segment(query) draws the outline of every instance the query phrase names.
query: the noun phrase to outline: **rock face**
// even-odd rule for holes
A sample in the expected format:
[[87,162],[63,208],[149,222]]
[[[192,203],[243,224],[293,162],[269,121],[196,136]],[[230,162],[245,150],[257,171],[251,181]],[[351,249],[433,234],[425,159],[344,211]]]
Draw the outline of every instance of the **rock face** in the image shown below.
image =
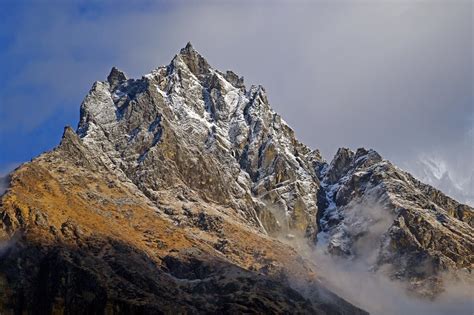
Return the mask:
[[264,88],[260,86],[251,86],[248,90],[243,84],[243,79],[229,71],[223,73],[213,69],[203,57],[189,44],[165,67],[160,67],[138,80],[128,80],[118,69],[113,68],[107,82],[96,82],[81,106],[81,115],[78,132],[85,144],[96,152],[99,158],[131,180],[152,200],[159,200],[159,192],[165,188],[176,186],[188,187],[205,200],[234,208],[248,223],[270,233],[283,229],[292,229],[312,237],[316,234],[317,192],[320,184],[312,165],[322,162],[320,155],[296,140],[292,129],[270,108]]
[[373,269],[388,272],[395,278],[407,280],[415,290],[434,295],[442,289],[441,272],[473,268],[473,209],[458,203],[429,186],[423,184],[383,159],[374,151],[340,149],[330,165],[318,153],[296,140],[293,130],[271,109],[263,86],[246,87],[242,78],[231,71],[223,72],[214,69],[189,43],[167,66],[160,67],[139,79],[128,79],[120,70],[113,68],[106,81],[95,83],[81,105],[79,125],[76,132],[68,127],[59,146],[17,169],[9,178],[9,188],[0,200],[0,256],[0,309],[7,312],[130,313],[190,313],[217,312],[355,314],[364,312],[326,290],[318,280],[318,270],[312,261],[276,239],[282,236],[305,239],[311,246],[327,246],[328,252],[345,257],[370,255]]
[[[167,187],[161,192],[159,200],[151,200],[129,179],[100,156],[70,129],[66,127],[61,144],[55,149],[22,166],[12,174],[9,188],[1,200],[0,259],[0,309],[3,313],[146,314],[169,313],[285,313],[346,314],[366,314],[327,290],[318,282],[314,265],[300,256],[290,247],[260,232],[231,208],[204,201],[189,189],[181,187]],[[303,294],[309,288],[314,294]]]

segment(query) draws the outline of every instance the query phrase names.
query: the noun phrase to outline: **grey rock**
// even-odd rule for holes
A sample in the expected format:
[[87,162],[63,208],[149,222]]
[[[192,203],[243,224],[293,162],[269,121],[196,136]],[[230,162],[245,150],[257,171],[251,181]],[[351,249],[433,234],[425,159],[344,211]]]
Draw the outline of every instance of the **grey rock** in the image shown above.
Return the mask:
[[92,150],[110,168],[121,172],[134,183],[151,199],[160,191],[175,187],[188,187],[205,201],[231,206],[243,214],[249,223],[268,233],[277,233],[279,229],[296,229],[313,236],[317,231],[316,220],[317,206],[316,193],[320,184],[313,165],[323,162],[322,158],[297,140],[292,129],[270,107],[264,88],[260,86],[252,86],[247,90],[243,84],[243,79],[230,71],[225,74],[213,69],[208,63],[189,43],[172,61],[170,65],[158,68],[141,79],[125,81],[114,68],[107,82],[96,82],[81,106],[81,116],[77,131],[86,146]]
[[111,70],[110,74],[108,75],[107,80],[112,88],[114,88],[118,85],[124,81],[128,80],[127,79],[124,73],[116,68],[117,67],[113,67]]

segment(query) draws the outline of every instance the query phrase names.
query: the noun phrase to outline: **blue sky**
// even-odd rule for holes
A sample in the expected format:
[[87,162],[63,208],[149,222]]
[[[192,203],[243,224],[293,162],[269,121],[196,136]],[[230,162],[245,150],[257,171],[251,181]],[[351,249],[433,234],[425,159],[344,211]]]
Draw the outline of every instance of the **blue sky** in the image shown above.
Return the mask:
[[[92,82],[102,78],[117,58],[117,54],[112,52],[103,52],[104,48],[97,44],[97,37],[89,46],[87,40],[80,40],[74,48],[74,37],[68,38],[68,31],[76,33],[81,31],[72,29],[75,23],[87,23],[128,10],[124,2],[120,5],[110,2],[92,1],[88,2],[76,1],[0,1],[0,67],[1,71],[0,82],[0,173],[4,173],[21,162],[27,161],[41,153],[54,147],[60,139],[64,125],[77,125],[80,103]],[[134,6],[133,10],[140,11],[144,10],[148,3],[144,1]],[[161,8],[167,8],[166,4],[160,4]],[[83,34],[92,38],[95,34]],[[66,26],[63,30],[54,28]]]
[[231,69],[244,76],[247,83],[265,85],[272,105],[295,130],[298,137],[313,148],[319,148],[328,160],[340,146],[355,148],[362,146],[374,148],[385,157],[418,174],[423,172],[417,168],[418,159],[428,157],[444,167],[457,182],[472,182],[474,174],[473,155],[473,48],[472,2],[461,0],[410,1],[406,0],[266,1],[86,1],[18,1],[2,0],[0,8],[0,175],[14,166],[54,147],[59,142],[64,125],[77,126],[80,103],[95,80],[105,79],[112,66],[116,66],[132,77],[139,77],[160,65],[169,63],[175,53],[189,41],[217,68],[223,70]]

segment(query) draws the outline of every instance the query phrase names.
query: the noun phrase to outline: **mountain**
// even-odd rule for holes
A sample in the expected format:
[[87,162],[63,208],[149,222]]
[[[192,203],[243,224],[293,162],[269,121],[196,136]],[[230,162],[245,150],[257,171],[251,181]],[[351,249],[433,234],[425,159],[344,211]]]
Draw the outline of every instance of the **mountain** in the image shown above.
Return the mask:
[[139,79],[129,79],[117,68],[112,69],[106,81],[95,83],[81,105],[79,125],[76,131],[66,126],[60,145],[19,167],[9,177],[9,187],[1,198],[0,249],[0,309],[11,312],[124,313],[282,313],[361,314],[366,313],[329,290],[312,256],[300,250],[298,243],[309,249],[324,248],[329,254],[348,259],[367,256],[370,269],[407,284],[410,291],[435,298],[443,289],[443,275],[447,273],[464,278],[464,270],[471,270],[474,259],[473,209],[446,196],[442,192],[422,183],[382,158],[374,150],[340,150],[329,164],[319,154],[296,139],[294,132],[270,106],[263,86],[245,86],[243,78],[230,71],[217,71],[188,43],[167,66],[160,67]]
[[339,149],[331,164],[323,168],[321,184],[324,195],[320,198],[319,221],[322,232],[318,235],[322,243],[334,254],[355,258],[362,256],[374,270],[383,269],[392,279],[405,280],[411,290],[423,295],[433,297],[443,291],[443,278],[448,271],[458,271],[461,277],[469,277],[473,265],[474,241],[474,213],[471,207],[460,204],[433,187],[422,183],[413,177],[382,158],[373,150],[358,149],[355,153],[345,148]]

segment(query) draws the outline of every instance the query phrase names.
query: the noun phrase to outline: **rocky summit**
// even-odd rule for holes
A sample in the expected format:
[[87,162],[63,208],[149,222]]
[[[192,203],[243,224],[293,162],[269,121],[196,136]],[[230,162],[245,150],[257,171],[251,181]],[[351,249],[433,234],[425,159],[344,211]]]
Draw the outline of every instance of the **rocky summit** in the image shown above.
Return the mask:
[[215,70],[189,43],[170,62],[139,79],[131,79],[114,67],[105,81],[95,82],[81,105],[77,130],[66,127],[60,144],[54,149],[22,165],[9,175],[7,189],[0,200],[0,312],[7,314],[33,313],[104,314],[290,313],[309,314],[366,314],[355,301],[347,301],[328,289],[313,258],[294,244],[296,239],[308,249],[321,248],[329,254],[348,260],[365,257],[369,269],[404,284],[409,292],[434,299],[444,290],[443,275],[468,278],[474,262],[474,210],[446,196],[442,192],[420,182],[373,151],[340,149],[331,162],[326,162],[319,153],[297,140],[294,131],[269,105],[265,89],[261,86],[245,86],[243,78],[230,71]]

